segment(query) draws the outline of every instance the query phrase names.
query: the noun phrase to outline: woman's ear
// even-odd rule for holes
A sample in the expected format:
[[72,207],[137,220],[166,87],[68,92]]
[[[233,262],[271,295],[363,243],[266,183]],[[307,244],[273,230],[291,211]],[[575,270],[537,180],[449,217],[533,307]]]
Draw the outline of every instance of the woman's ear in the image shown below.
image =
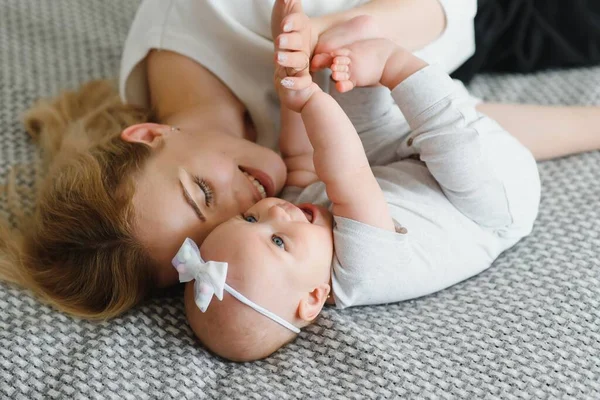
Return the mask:
[[330,292],[330,286],[324,283],[315,288],[309,293],[307,297],[302,299],[298,307],[298,314],[301,319],[307,322],[314,320],[318,316],[324,305]]
[[154,123],[143,123],[130,126],[121,132],[121,139],[127,142],[134,143],[140,143],[148,145],[151,147],[156,147],[161,142],[160,140],[168,133],[170,129],[168,126]]

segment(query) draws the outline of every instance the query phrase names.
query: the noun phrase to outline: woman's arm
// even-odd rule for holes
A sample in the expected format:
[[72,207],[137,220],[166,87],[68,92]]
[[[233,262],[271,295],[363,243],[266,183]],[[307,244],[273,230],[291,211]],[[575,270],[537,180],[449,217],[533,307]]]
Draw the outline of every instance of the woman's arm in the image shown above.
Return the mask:
[[350,10],[313,19],[318,37],[311,66],[315,70],[326,68],[331,64],[330,52],[360,40],[382,38],[388,39],[400,46],[414,52],[425,61],[440,65],[447,73],[451,73],[471,57],[475,51],[474,20],[477,8],[477,0],[375,0]]
[[[412,51],[420,49],[437,39],[442,33],[446,25],[446,19],[444,10],[439,0],[373,0],[365,4],[342,12],[314,18],[312,20],[316,34],[320,37],[332,28],[358,16],[365,15],[372,17],[378,30],[376,37],[384,37]],[[347,42],[321,46],[317,44],[316,53],[329,52],[340,46],[351,43]],[[361,35],[362,40],[371,38]]]

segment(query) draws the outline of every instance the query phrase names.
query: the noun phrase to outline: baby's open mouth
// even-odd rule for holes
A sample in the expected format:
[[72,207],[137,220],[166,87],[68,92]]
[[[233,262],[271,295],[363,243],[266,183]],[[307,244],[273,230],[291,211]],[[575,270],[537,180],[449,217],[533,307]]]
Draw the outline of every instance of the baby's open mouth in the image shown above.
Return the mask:
[[308,207],[299,207],[306,217],[309,223],[313,223],[313,221],[314,215],[312,210],[307,208]]

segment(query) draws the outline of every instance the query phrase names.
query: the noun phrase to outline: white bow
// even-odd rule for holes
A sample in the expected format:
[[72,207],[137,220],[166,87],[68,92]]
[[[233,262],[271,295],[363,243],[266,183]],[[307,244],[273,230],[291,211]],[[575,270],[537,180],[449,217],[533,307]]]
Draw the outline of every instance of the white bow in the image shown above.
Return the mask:
[[187,237],[183,244],[172,261],[172,263],[179,273],[179,278],[180,282],[188,282],[195,279],[194,289],[195,297],[195,302],[202,312],[205,312],[208,307],[214,294],[221,301],[223,298],[223,292],[226,285],[226,279],[228,264],[225,262],[209,261],[205,262],[202,258],[196,243]]
[[207,261],[203,261],[198,247],[193,240],[186,238],[186,239],[176,255],[172,260],[173,265],[179,273],[180,282],[188,282],[195,279],[194,290],[195,302],[201,311],[205,312],[209,305],[213,295],[222,301],[224,291],[226,291],[238,300],[279,324],[295,333],[299,333],[300,329],[282,318],[255,303],[233,288],[226,284],[226,278],[228,266],[227,262]]

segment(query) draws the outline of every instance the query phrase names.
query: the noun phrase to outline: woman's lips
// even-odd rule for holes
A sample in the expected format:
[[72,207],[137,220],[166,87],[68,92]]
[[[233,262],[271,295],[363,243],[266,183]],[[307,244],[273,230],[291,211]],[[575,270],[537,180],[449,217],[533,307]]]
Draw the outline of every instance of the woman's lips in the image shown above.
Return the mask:
[[267,197],[271,197],[275,196],[275,187],[273,181],[269,175],[260,170],[246,167],[240,165],[240,170],[241,170],[251,175],[264,187]]

